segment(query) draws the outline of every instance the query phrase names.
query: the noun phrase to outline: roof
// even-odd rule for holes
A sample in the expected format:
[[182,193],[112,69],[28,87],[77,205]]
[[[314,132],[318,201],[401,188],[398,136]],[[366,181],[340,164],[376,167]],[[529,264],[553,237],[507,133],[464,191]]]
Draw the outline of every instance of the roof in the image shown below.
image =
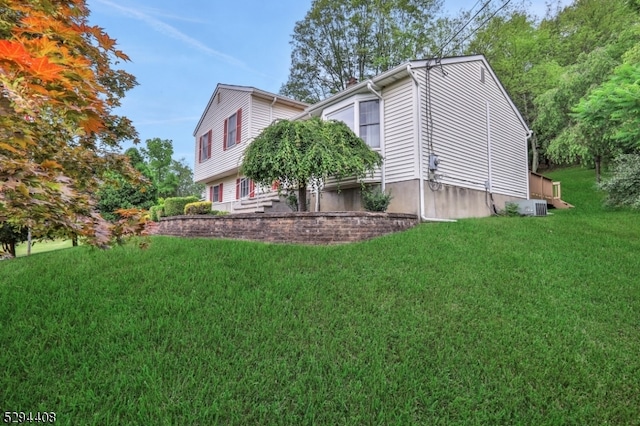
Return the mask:
[[304,108],[310,106],[306,103],[302,102],[280,95],[268,92],[254,87],[224,84],[219,83],[213,93],[193,132],[193,136],[196,136],[197,132],[212,104],[219,90],[223,89],[247,92],[254,96],[273,101],[275,98],[275,101],[295,107]]
[[304,112],[291,119],[301,119],[308,116],[320,115],[326,107],[358,93],[368,91],[368,85],[372,84],[376,89],[385,87],[408,76],[412,69],[437,66],[443,66],[460,63],[478,61],[482,61],[494,80],[498,83],[499,88],[522,124],[526,131],[530,131],[522,116],[504,87],[502,85],[492,69],[484,55],[471,55],[465,56],[450,57],[438,59],[432,58],[433,59],[414,60],[406,62],[376,76],[358,83],[319,102],[307,107]]

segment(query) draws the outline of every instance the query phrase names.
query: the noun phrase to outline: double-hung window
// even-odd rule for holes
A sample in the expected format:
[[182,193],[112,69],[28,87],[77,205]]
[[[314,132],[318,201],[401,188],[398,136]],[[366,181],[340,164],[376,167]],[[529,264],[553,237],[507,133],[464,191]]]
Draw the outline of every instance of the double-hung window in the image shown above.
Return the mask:
[[211,202],[222,202],[223,200],[223,185],[221,182],[220,184],[212,186],[211,189],[211,195],[210,193]]
[[224,145],[223,149],[225,150],[233,147],[241,142],[242,113],[241,108],[238,111],[227,118],[224,122]]
[[342,121],[372,148],[379,148],[381,139],[380,130],[380,104],[379,99],[373,99],[371,100],[356,100],[348,105],[326,113],[325,117],[330,120]]
[[251,179],[247,178],[240,178],[236,180],[236,199],[250,198],[255,196],[255,187],[254,183]]
[[199,143],[199,154],[198,152],[199,163],[208,160],[211,156],[211,150],[212,130],[200,136]]

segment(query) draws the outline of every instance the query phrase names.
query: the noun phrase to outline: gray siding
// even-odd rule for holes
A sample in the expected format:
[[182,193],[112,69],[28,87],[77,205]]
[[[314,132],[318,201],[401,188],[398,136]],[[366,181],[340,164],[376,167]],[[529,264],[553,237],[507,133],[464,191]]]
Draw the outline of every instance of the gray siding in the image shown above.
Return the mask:
[[385,172],[385,180],[390,183],[412,179],[417,176],[417,168],[415,138],[416,113],[413,88],[414,83],[408,76],[407,78],[387,88],[382,92],[384,99],[384,115]]
[[[481,69],[486,66],[480,60],[444,65],[444,74],[439,67],[432,68],[429,74],[431,85],[431,101],[433,125],[433,147],[441,162],[439,168],[442,183],[481,190],[485,190],[485,183],[491,178],[493,192],[513,196],[526,198],[528,189],[527,172],[526,130],[489,70],[485,70],[485,82],[481,83]],[[427,119],[426,72],[424,68],[418,70],[420,81],[423,86],[421,95],[422,135],[424,143],[424,171],[428,171],[428,147],[429,123]]]

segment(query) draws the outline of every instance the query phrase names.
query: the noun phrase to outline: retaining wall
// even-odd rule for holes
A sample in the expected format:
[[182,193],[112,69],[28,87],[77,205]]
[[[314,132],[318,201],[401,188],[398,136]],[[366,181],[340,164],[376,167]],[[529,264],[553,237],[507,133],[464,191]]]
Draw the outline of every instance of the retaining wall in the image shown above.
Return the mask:
[[347,212],[314,212],[292,213],[255,213],[220,216],[199,215],[195,216],[178,216],[161,218],[157,233],[161,235],[193,237],[229,238],[279,243],[336,244],[365,240],[379,236],[408,229],[419,223],[417,215],[397,213]]

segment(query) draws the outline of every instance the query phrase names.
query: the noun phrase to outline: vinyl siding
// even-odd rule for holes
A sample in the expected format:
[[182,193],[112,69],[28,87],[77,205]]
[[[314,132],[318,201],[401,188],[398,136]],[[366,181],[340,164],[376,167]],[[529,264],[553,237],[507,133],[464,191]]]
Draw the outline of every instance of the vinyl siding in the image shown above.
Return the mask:
[[[489,137],[491,146],[491,179],[493,192],[506,195],[526,198],[528,189],[527,176],[526,130],[490,72],[485,70],[485,83],[480,82],[481,68],[486,66],[481,60],[444,65],[445,75],[439,67],[431,69],[429,76],[431,83],[431,101],[433,124],[433,147],[440,160],[439,171],[442,183],[482,190],[489,179]],[[428,139],[429,123],[427,119],[426,70],[422,68],[417,71],[422,86],[421,101],[422,130],[424,155],[424,171],[428,173],[429,159]]]
[[[233,174],[234,177],[241,162],[243,152],[251,141],[266,127],[271,123],[271,119],[288,118],[300,113],[303,109],[285,105],[278,101],[272,108],[271,101],[253,96],[251,91],[219,88],[220,103],[215,98],[196,133],[195,142],[195,160],[194,181],[204,183],[208,183],[213,179]],[[223,149],[224,127],[224,121],[240,109],[242,109],[241,136],[241,142],[226,150]],[[212,129],[212,154],[210,158],[202,163],[198,162],[198,150],[199,136]]]
[[[195,140],[195,163],[194,178],[196,182],[204,183],[216,176],[220,176],[226,173],[232,172],[237,169],[242,153],[249,139],[249,124],[251,120],[250,103],[250,93],[245,91],[233,90],[223,88],[219,90],[220,102],[214,99],[201,124],[196,133]],[[223,149],[224,127],[224,120],[235,113],[242,108],[241,142],[226,150]],[[212,129],[212,157],[202,163],[198,162],[198,137]]]
[[413,86],[413,82],[408,76],[407,78],[385,89],[382,93],[384,100],[384,124],[385,164],[385,180],[390,183],[412,179],[417,176],[416,163],[416,149],[414,136],[415,132],[416,118]]

